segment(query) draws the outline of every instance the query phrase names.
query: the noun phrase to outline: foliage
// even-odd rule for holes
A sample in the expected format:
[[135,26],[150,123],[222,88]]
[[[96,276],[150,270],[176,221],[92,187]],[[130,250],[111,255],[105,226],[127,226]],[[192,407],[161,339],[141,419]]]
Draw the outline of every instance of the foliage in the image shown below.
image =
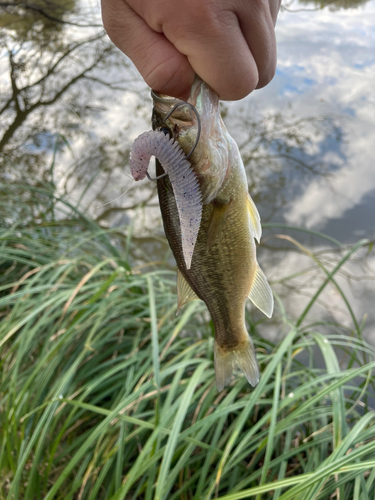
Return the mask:
[[[0,340],[1,349],[0,414],[1,423],[0,498],[43,499],[200,499],[217,498],[229,500],[248,498],[281,500],[292,499],[370,499],[375,495],[375,414],[368,405],[373,395],[371,375],[375,366],[373,349],[361,340],[361,324],[353,336],[342,336],[339,325],[308,321],[308,309],[293,324],[278,301],[279,329],[287,333],[277,346],[259,338],[257,323],[247,317],[257,349],[262,376],[259,385],[253,390],[241,376],[220,394],[215,388],[212,348],[213,340],[202,302],[193,302],[176,318],[174,274],[154,267],[128,267],[130,236],[115,230],[105,230],[88,220],[65,200],[57,200],[47,188],[2,187],[0,203]],[[325,283],[332,281],[344,258],[327,274]],[[345,253],[346,260],[365,242],[361,242]],[[19,207],[16,224],[10,215],[17,202]],[[328,337],[320,333],[327,325],[332,331]],[[35,212],[37,202],[47,208]],[[317,365],[319,351],[325,363]],[[319,298],[319,289],[311,302]]]
[[341,9],[354,9],[359,7],[368,2],[370,0],[298,0],[303,5],[310,4],[312,3],[321,9],[328,7],[333,11]]
[[[124,80],[122,72],[128,65],[124,57],[120,57],[119,52],[106,36],[105,32],[94,16],[75,5],[75,0],[38,0],[34,2],[0,2],[0,24],[3,28],[0,34],[0,71],[2,75],[2,91],[0,97],[0,181],[46,179],[47,170],[53,156],[68,150],[72,153],[71,143],[73,139],[92,141],[91,162],[100,152],[104,158],[109,141],[92,140],[93,127],[88,123],[94,117],[98,118],[103,110],[103,93],[106,94],[108,105],[113,104],[114,98],[108,99],[117,89],[116,79]],[[109,76],[110,71],[119,72],[117,78]]]
[[0,27],[15,34],[21,41],[34,41],[38,42],[49,39],[50,41],[58,36],[61,29],[66,21],[64,19],[67,14],[72,12],[75,6],[75,0],[36,0],[32,1],[28,0],[21,2],[2,0],[0,3]]

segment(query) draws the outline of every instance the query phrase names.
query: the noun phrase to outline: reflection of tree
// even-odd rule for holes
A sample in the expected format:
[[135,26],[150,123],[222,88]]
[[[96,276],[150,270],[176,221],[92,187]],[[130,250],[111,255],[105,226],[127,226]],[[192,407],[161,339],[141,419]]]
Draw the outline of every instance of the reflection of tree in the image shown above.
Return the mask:
[[[7,2],[0,2],[3,11],[0,15],[0,23],[4,26],[0,38],[0,72],[2,76],[2,91],[0,97],[0,177],[11,178],[25,176],[29,179],[36,178],[42,179],[51,151],[60,149],[74,136],[85,131],[85,123],[92,116],[98,116],[103,104],[97,96],[103,89],[116,90],[116,85],[108,74],[108,69],[124,68],[124,58],[118,59],[118,51],[105,37],[104,31],[95,28],[95,22],[86,21],[87,30],[83,30],[79,14],[65,19],[65,14],[73,9],[75,0],[39,0],[32,3],[19,4]],[[101,77],[107,71],[106,78]]]
[[69,22],[65,18],[74,8],[75,4],[75,0],[37,0],[20,2],[12,1],[0,0],[0,27],[16,34],[18,40],[28,40],[39,41],[43,38],[53,38],[55,34],[61,30],[64,23]]
[[[248,117],[245,113],[237,112],[233,115],[229,111],[227,119],[229,129],[237,130],[237,139],[241,153],[248,175],[249,190],[256,203],[263,206],[263,215],[270,219],[281,209],[291,202],[298,191],[310,181],[312,176],[328,180],[332,172],[339,167],[344,159],[341,151],[342,139],[342,131],[339,125],[333,118],[326,116],[320,116],[296,118],[289,113],[275,113],[259,119]],[[329,152],[328,159],[325,155]]]
[[[8,111],[9,118],[2,120],[3,135],[0,141],[0,152],[4,152],[16,132],[30,115],[38,109],[55,104],[67,91],[73,85],[83,78],[105,58],[106,51],[95,55],[74,74],[64,78],[63,76],[67,70],[66,65],[71,57],[86,45],[93,45],[104,36],[100,35],[82,41],[63,48],[57,58],[53,55],[46,68],[45,62],[37,73],[37,77],[25,85],[21,83],[28,71],[24,69],[31,63],[29,57],[31,53],[27,50],[18,57],[13,54],[12,50],[8,50],[11,92],[0,110],[0,115],[4,116]],[[56,85],[59,78],[61,85]]]
[[282,8],[291,12],[297,12],[303,10],[315,10],[322,9],[328,6],[330,10],[333,11],[341,9],[349,9],[356,8],[368,2],[370,0],[298,0],[298,4],[306,5],[310,5],[312,4],[316,5],[316,9],[307,9],[303,8],[301,9],[295,4],[294,0],[290,0],[282,4]]

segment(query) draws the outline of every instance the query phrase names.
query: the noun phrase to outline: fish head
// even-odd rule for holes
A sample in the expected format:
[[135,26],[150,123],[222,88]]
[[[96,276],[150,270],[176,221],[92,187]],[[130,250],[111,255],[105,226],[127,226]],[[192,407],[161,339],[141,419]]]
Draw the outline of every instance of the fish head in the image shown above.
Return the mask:
[[[191,108],[182,101],[172,97],[152,92],[154,106],[152,120],[153,129],[161,129],[178,143],[187,156],[194,149],[189,159],[199,181],[202,194],[203,203],[208,204],[215,198],[230,170],[230,151],[231,139],[220,115],[219,102],[218,96],[207,84],[197,77],[192,86],[189,98],[187,102],[194,106],[200,118],[199,123],[197,117]],[[200,129],[199,140],[195,147],[196,139]],[[181,105],[172,110],[179,102]]]

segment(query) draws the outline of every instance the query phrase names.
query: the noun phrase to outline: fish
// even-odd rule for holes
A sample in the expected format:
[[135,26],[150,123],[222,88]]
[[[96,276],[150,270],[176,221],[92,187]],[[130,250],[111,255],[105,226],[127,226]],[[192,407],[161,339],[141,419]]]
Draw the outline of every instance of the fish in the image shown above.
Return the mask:
[[[195,108],[200,118],[200,138],[189,158],[190,169],[195,185],[199,191],[200,212],[191,256],[188,261],[184,249],[184,232],[180,222],[179,209],[175,194],[176,188],[160,162],[156,158],[156,167],[157,181],[158,196],[165,233],[177,264],[177,285],[178,311],[191,300],[199,299],[205,302],[211,316],[215,330],[214,349],[215,378],[218,392],[231,382],[233,373],[241,371],[253,387],[259,382],[259,368],[252,340],[247,330],[245,320],[245,305],[248,298],[268,317],[272,317],[274,302],[271,288],[257,261],[255,240],[260,241],[262,231],[258,211],[248,192],[246,173],[237,144],[230,135],[221,117],[218,96],[204,81],[197,77],[194,82],[187,102]],[[187,157],[194,146],[198,132],[198,119],[191,111],[191,106],[180,105],[170,113],[179,101],[172,97],[153,92],[152,127],[154,131],[163,132],[171,144],[176,144]],[[190,220],[195,221],[194,213]]]

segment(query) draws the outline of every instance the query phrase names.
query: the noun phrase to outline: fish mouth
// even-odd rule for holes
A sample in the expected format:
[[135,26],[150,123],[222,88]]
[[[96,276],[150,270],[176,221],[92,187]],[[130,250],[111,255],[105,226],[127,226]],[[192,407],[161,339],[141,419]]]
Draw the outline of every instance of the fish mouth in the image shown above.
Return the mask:
[[179,100],[173,97],[163,94],[159,94],[158,92],[151,90],[151,96],[155,104],[155,102],[162,104],[167,104],[165,105],[171,104],[171,105],[178,101]]
[[[196,77],[193,84],[191,88],[190,94],[187,102],[195,107],[200,106],[199,100],[199,96],[203,93],[209,93],[211,89],[198,77]],[[171,107],[179,102],[185,102],[180,99],[160,93],[151,89],[151,96],[155,106],[155,103],[166,106]]]
[[[219,114],[219,99],[217,95],[202,79],[197,76],[193,82],[188,100],[186,106],[182,105],[185,101],[151,90],[151,96],[154,104],[153,113],[153,129],[160,128],[164,125],[170,128],[171,132],[177,128],[183,135],[191,128],[197,128],[198,122],[197,118],[191,108],[192,105],[201,118],[202,126],[202,131],[207,128],[207,134],[209,134],[212,127],[212,122]],[[173,111],[172,115],[165,119],[168,114],[178,103],[182,104]],[[176,139],[179,135],[174,132],[174,136]]]
[[[168,127],[174,139],[178,138],[180,134],[196,127],[198,122],[197,118],[192,110],[190,105],[179,99],[161,94],[151,90],[151,96],[153,100],[153,108],[152,121],[153,129],[159,129],[165,126]],[[172,109],[177,105],[178,105],[174,110]]]
[[[175,105],[180,102],[184,102],[176,98],[159,93],[155,91],[151,90],[151,96],[153,100],[153,120],[157,119],[158,125],[159,128],[166,122],[165,118]],[[173,118],[176,118],[176,113],[173,113]]]

